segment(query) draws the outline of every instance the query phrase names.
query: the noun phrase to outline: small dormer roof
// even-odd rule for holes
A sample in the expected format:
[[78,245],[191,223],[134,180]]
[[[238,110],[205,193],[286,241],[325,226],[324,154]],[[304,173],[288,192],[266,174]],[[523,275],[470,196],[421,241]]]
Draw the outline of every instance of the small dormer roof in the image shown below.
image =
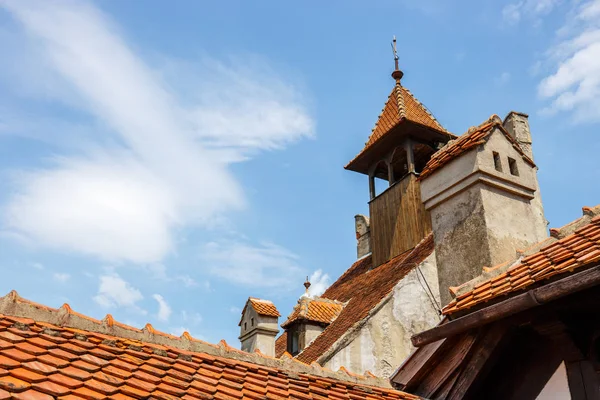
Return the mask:
[[[250,305],[258,315],[262,316],[273,317],[280,317],[281,315],[274,304],[271,301],[257,298],[249,297],[244,308],[242,312],[242,318],[246,311],[248,306]],[[242,321],[241,319],[238,325],[239,327]]]
[[297,321],[307,321],[322,324],[329,324],[334,321],[344,308],[344,303],[333,300],[317,297],[302,296],[285,322],[281,326],[285,328]]

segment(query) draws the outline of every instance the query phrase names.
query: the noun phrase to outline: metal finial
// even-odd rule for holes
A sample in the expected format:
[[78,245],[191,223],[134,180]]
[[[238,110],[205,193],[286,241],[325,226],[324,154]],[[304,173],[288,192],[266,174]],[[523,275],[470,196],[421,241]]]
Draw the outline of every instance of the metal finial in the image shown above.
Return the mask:
[[306,280],[304,283],[304,286],[306,290],[306,293],[308,293],[309,288],[311,285],[310,280],[309,282],[309,278],[307,275]]
[[403,76],[403,72],[399,70],[399,59],[397,51],[397,43],[395,35],[394,34],[393,39],[391,44],[392,48],[394,57],[395,67],[394,72],[393,70],[392,76],[395,80],[399,81],[402,77]]

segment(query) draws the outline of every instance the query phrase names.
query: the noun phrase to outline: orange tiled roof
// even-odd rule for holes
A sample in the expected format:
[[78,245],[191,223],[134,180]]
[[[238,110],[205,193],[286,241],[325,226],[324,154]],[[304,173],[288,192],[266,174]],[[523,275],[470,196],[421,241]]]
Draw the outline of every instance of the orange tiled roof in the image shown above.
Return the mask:
[[[0,300],[0,399],[50,400],[58,398],[67,400],[84,399],[189,399],[322,399],[326,398],[347,399],[419,399],[415,396],[380,386],[368,386],[368,382],[383,382],[372,377],[367,378],[341,371],[336,373],[290,359],[282,360],[241,352],[222,343],[215,346],[193,339],[186,332],[181,339],[155,331],[148,325],[143,331],[117,323],[110,318],[99,321],[74,313],[67,306],[57,310],[29,302],[12,292]],[[32,317],[7,315],[7,310]],[[194,351],[200,347],[208,351]]]
[[423,179],[462,154],[484,143],[495,128],[499,128],[512,143],[514,148],[521,154],[524,159],[532,165],[534,165],[533,161],[526,155],[518,144],[503,127],[501,119],[497,115],[493,115],[492,117],[477,127],[472,128],[457,139],[450,142],[432,156],[421,173],[419,179]]
[[336,301],[318,297],[312,297],[302,296],[286,321],[281,326],[284,328],[296,321],[300,320],[304,320],[327,324],[330,324],[339,315],[343,308],[344,304]]
[[275,350],[275,356],[276,358],[280,358],[287,350],[287,332],[285,331],[276,339]]
[[[258,315],[265,316],[276,317],[280,317],[281,315],[274,304],[270,301],[251,297],[249,297],[242,311],[242,316],[243,316],[248,305],[251,305]],[[242,320],[240,319],[239,325],[241,325]]]
[[280,316],[279,312],[275,306],[271,301],[253,298],[250,298],[249,301],[252,306],[256,312],[260,315],[276,317]]
[[392,291],[395,285],[420,263],[433,253],[433,239],[431,234],[414,248],[373,269],[371,255],[357,261],[332,285],[325,292],[321,297],[341,302],[346,304],[337,318],[312,342],[300,353],[295,357],[300,361],[310,363],[317,360],[332,348],[338,339],[351,330],[352,326],[368,317],[369,313]]
[[447,134],[449,133],[435,118],[420,101],[418,101],[410,91],[397,82],[392,90],[380,115],[364,148],[349,164],[350,164],[359,157],[376,142],[391,131],[397,125],[404,119]]
[[[592,209],[586,207],[583,212],[588,214],[578,220],[578,228],[571,233],[559,239],[551,238],[544,241],[540,250],[528,255],[512,265],[507,270],[477,284],[470,290],[459,295],[443,309],[443,314],[451,314],[525,289],[533,285],[558,275],[571,273],[573,270],[582,268],[596,262],[600,261],[600,205]],[[489,272],[503,268],[501,265],[493,268],[484,268],[484,272]],[[552,232],[553,236],[559,236],[562,229]],[[573,224],[569,224],[564,229],[573,228]]]

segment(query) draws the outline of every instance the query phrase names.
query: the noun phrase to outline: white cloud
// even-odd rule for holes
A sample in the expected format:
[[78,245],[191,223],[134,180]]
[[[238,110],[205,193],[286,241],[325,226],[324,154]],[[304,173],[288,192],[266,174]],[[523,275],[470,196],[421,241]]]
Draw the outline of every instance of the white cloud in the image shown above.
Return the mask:
[[[79,252],[110,260],[140,263],[157,263],[174,250],[174,233],[183,226],[204,226],[229,210],[244,207],[245,203],[241,187],[228,168],[229,163],[246,159],[260,150],[278,149],[314,133],[314,124],[297,89],[282,82],[275,73],[259,65],[257,70],[244,70],[218,62],[206,62],[194,72],[203,78],[196,82],[164,82],[128,45],[117,27],[101,11],[84,1],[59,1],[24,0],[0,2],[22,26],[26,34],[19,41],[27,50],[29,64],[42,65],[53,72],[33,77],[38,81],[55,80],[45,85],[34,85],[27,95],[58,101],[75,111],[95,118],[95,128],[103,134],[93,136],[83,152],[50,159],[48,167],[20,173],[15,177],[16,189],[4,211],[4,222],[8,229],[36,244],[62,250]],[[175,69],[188,64],[175,62]],[[25,75],[30,69],[24,65],[22,70]],[[166,77],[179,75],[166,73]]]
[[168,321],[171,315],[172,311],[171,307],[168,304],[162,295],[158,294],[154,294],[152,297],[156,300],[159,306],[159,309],[157,315],[158,319],[162,321]]
[[113,272],[113,274],[101,276],[97,295],[93,298],[96,303],[105,308],[110,308],[121,307],[128,308],[143,314],[147,313],[136,304],[144,298],[140,291],[132,286],[117,274]]
[[67,282],[70,278],[70,274],[66,273],[54,273],[53,275],[53,279],[58,282],[63,283]]
[[555,7],[561,3],[561,0],[524,0],[506,5],[502,10],[502,14],[504,21],[510,24],[516,24],[524,18],[534,19],[534,24],[542,23],[540,18],[550,13]]
[[270,243],[263,243],[257,246],[241,242],[212,242],[204,246],[201,257],[211,273],[229,281],[229,282],[247,287],[260,287],[281,290],[285,290],[296,285],[300,286],[303,269],[297,264],[298,256],[283,247]]
[[551,103],[541,112],[551,114],[562,111],[571,112],[576,122],[591,122],[600,121],[600,0],[592,0],[578,4],[572,13],[567,17],[564,27],[560,31],[559,41],[547,52],[548,60],[554,67],[554,72],[542,79],[538,87],[539,96]]
[[323,273],[322,269],[317,269],[319,270],[314,271],[309,278],[311,285],[309,288],[309,296],[319,296],[329,287],[330,283],[330,278],[327,273]]
[[242,310],[239,307],[233,306],[230,307],[230,312],[236,314],[240,314]]

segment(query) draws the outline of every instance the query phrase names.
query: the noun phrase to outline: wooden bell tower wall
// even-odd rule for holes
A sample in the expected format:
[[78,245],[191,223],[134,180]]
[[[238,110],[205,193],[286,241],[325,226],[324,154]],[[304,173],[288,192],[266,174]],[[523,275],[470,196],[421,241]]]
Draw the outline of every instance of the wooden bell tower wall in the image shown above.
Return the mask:
[[432,230],[430,214],[425,209],[421,200],[420,185],[415,174],[410,173],[369,202],[370,213],[371,235],[373,266],[376,267],[386,262],[392,258],[416,246]]

